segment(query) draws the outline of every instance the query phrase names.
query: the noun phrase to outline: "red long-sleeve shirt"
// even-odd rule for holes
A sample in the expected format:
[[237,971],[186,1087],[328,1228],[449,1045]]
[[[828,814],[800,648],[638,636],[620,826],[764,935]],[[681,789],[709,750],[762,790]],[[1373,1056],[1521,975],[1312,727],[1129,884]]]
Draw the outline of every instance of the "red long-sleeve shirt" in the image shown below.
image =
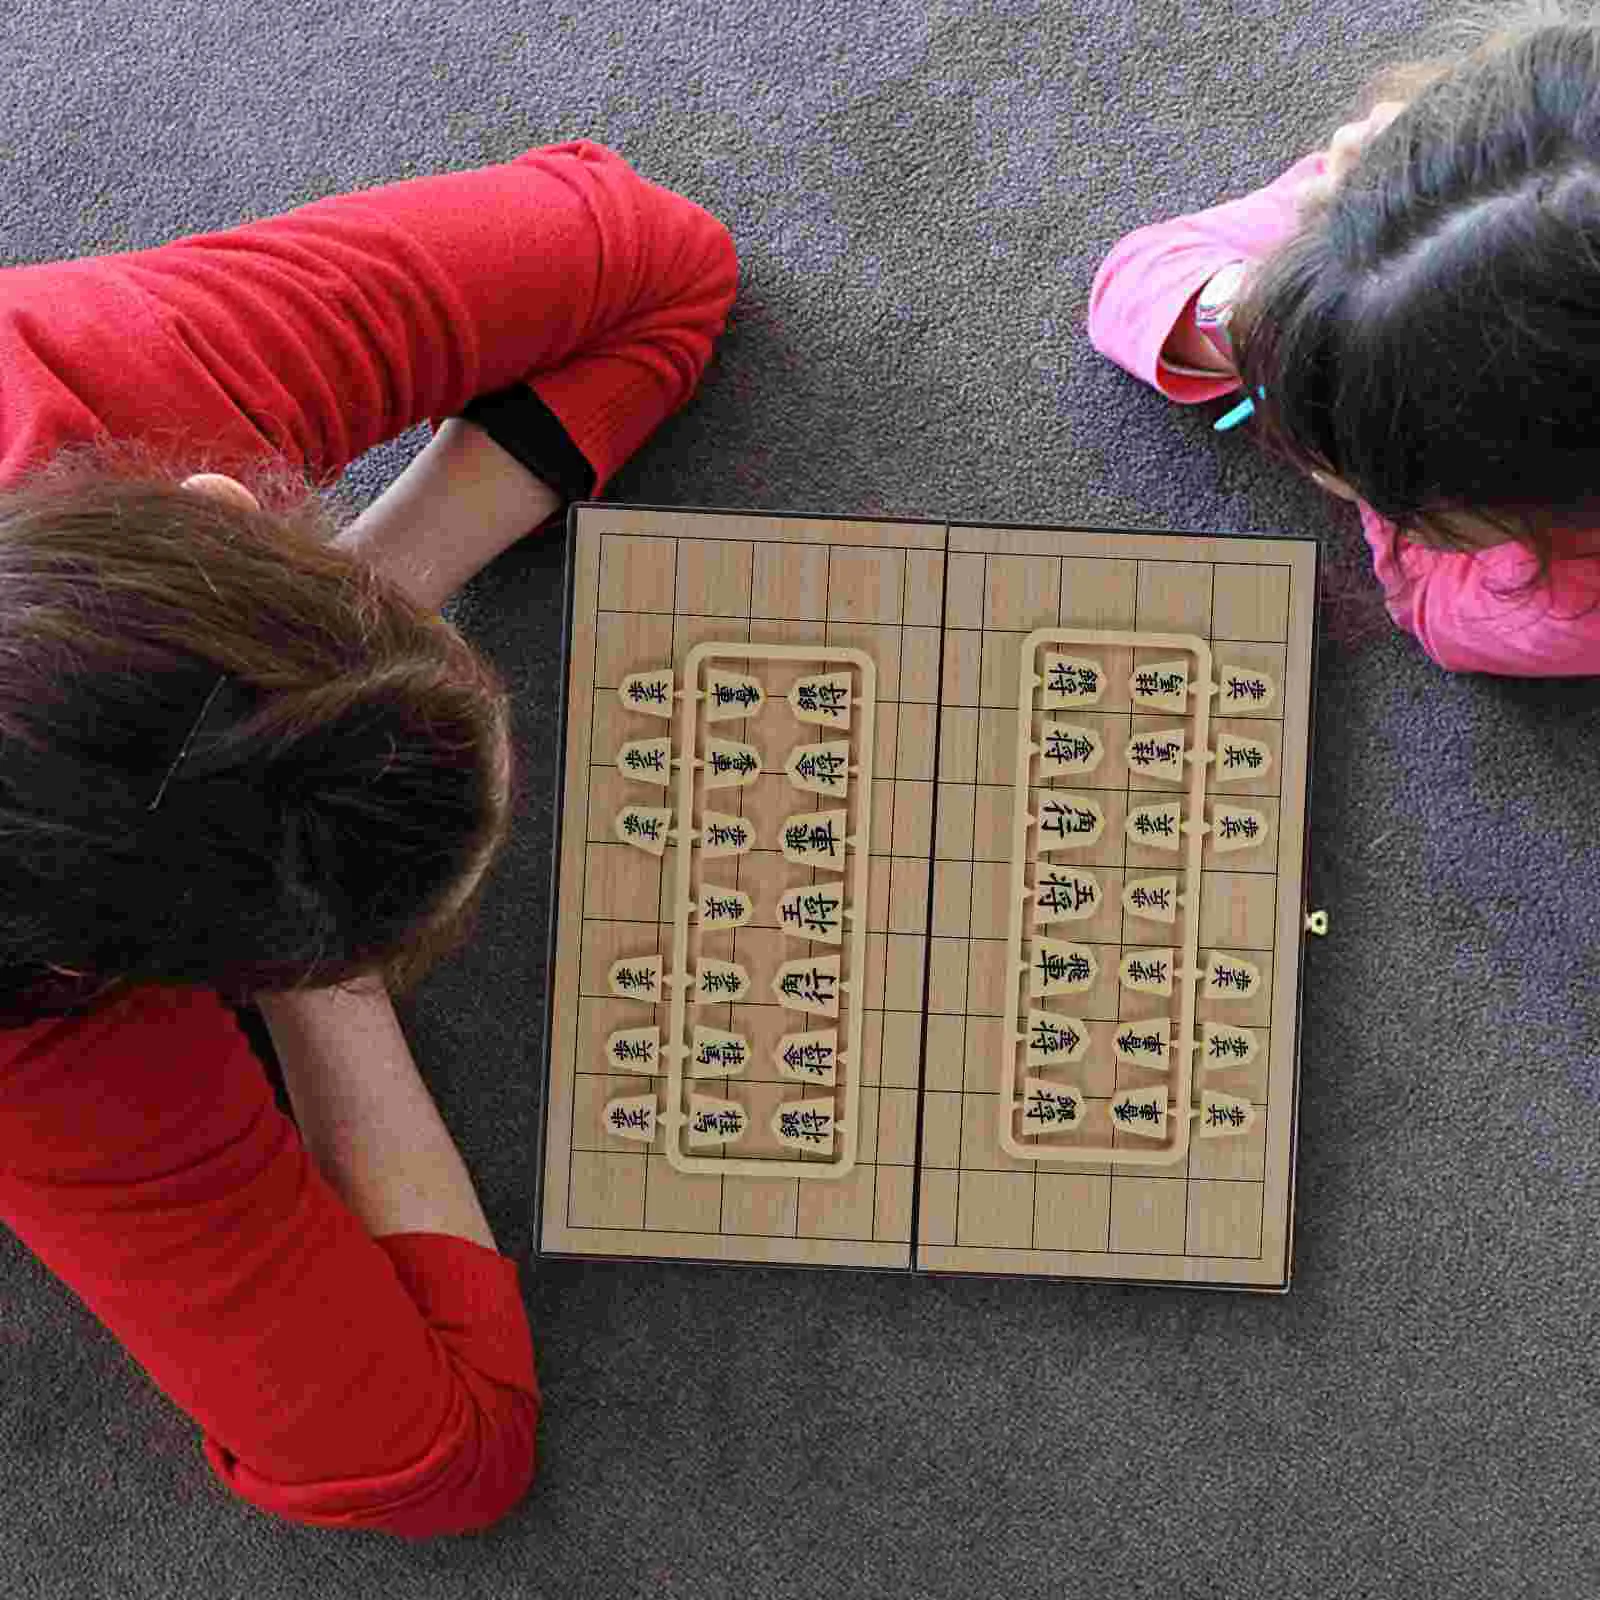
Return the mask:
[[[522,1498],[533,1476],[539,1393],[515,1260],[462,1238],[417,1232],[372,1238],[310,1159],[227,1008],[210,993],[142,990],[87,1018],[0,1032],[0,1217],[98,1316],[164,1392],[202,1427],[204,1454],[225,1484],[250,1503],[296,1522],[426,1536],[486,1527]],[[609,150],[579,142],[531,151],[505,164],[321,200],[279,217],[141,252],[0,271],[0,484],[65,444],[103,432],[171,447],[196,470],[241,471],[275,453],[329,482],[364,450],[424,420],[452,416],[477,395],[528,382],[594,468],[597,489],[694,389],[735,294],[736,264],[728,232],[697,205],[643,180]]]

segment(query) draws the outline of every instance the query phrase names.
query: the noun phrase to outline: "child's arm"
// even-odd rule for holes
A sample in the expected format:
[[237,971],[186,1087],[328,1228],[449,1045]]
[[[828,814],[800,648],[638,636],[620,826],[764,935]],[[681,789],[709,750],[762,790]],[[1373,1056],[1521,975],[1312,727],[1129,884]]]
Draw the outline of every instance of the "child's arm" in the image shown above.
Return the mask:
[[476,572],[559,510],[562,498],[475,423],[458,417],[445,420],[425,447],[384,491],[334,537],[333,545],[360,557],[426,609],[435,610]]
[[[362,1141],[371,1130],[328,1131],[340,1106],[312,1107],[314,1160],[222,1002],[205,991],[138,990],[80,1019],[54,1019],[0,1038],[0,1219],[99,1318],[161,1390],[199,1425],[209,1466],[243,1500],[294,1522],[424,1537],[486,1527],[524,1495],[535,1469],[540,1393],[516,1258],[498,1251],[464,1185],[454,1201],[420,1165],[421,1150],[397,1159],[400,1176],[352,1182],[349,1140]],[[403,1196],[405,1167],[432,1186],[434,1200]]]
[[[329,197],[276,217],[146,251],[0,272],[0,340],[46,358],[17,398],[48,414],[28,424],[31,446],[46,447],[102,428],[118,437],[145,437],[198,453],[194,465],[227,470],[271,449],[329,482],[362,452],[424,420],[443,421],[480,397],[527,383],[554,416],[601,485],[694,389],[724,324],[736,288],[736,262],[728,231],[698,205],[646,181],[608,149],[583,142],[528,151],[510,162]],[[21,458],[16,439],[0,436],[0,462]]]
[[1306,184],[1321,177],[1327,162],[1326,151],[1308,154],[1265,188],[1204,211],[1140,228],[1119,241],[1097,270],[1091,291],[1088,330],[1092,344],[1104,355],[1178,403],[1193,404],[1217,398],[1239,387],[1231,370],[1209,377],[1176,369],[1217,366],[1205,358],[1212,347],[1193,326],[1194,301],[1211,276],[1232,262],[1260,260],[1285,240],[1297,224],[1297,197]]
[[336,1191],[374,1236],[408,1232],[452,1235],[498,1249],[467,1169],[419,1073],[384,985],[368,978],[342,987],[259,995],[256,1000],[271,1034],[304,1146]]

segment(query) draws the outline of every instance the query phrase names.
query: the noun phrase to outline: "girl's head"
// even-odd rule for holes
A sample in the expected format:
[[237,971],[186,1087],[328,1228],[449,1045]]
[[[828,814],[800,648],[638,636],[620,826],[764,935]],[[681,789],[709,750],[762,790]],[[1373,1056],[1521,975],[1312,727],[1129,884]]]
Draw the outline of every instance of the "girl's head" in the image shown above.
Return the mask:
[[1339,479],[1412,540],[1466,549],[1498,536],[1520,541],[1547,566],[1559,534],[1600,532],[1600,26],[1571,16],[1573,7],[1538,3],[1508,18],[1504,7],[1470,12],[1447,32],[1452,53],[1386,72],[1369,90],[1368,101],[1403,100],[1406,108],[1366,144],[1356,165],[1324,201],[1307,211],[1296,234],[1255,272],[1235,312],[1231,330],[1246,391],[1266,390],[1256,410],[1261,440],[1303,469]]
[[138,450],[104,447],[67,454],[0,497],[0,1020],[12,1023],[75,1009],[139,984],[201,985],[238,1000],[258,991],[335,983],[374,969],[402,988],[461,937],[510,815],[507,698],[493,672],[446,623],[420,609],[362,564],[327,546],[339,522],[317,493],[281,472],[251,479],[267,510],[225,492],[200,492]]

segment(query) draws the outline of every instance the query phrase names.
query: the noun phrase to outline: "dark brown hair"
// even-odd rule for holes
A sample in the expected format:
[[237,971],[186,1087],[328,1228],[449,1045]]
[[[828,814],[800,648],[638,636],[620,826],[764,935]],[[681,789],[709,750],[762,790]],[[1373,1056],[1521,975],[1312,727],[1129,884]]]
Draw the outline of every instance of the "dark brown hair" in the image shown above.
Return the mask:
[[179,486],[206,463],[193,457],[176,469],[147,448],[104,442],[67,451],[0,494],[0,1024],[76,1010],[142,985],[196,985],[241,1002],[255,992],[333,984],[376,970],[401,990],[465,934],[486,866],[505,836],[509,811],[508,703],[498,677],[452,628],[328,541],[342,525],[336,507],[287,467],[238,474],[262,500],[259,512]]
[[1448,546],[1462,544],[1449,519],[1462,514],[1481,518],[1529,549],[1547,575],[1556,530],[1600,530],[1600,437],[1595,401],[1600,379],[1600,26],[1573,17],[1572,5],[1470,8],[1437,31],[1440,53],[1388,69],[1371,82],[1361,100],[1363,113],[1383,100],[1405,100],[1407,108],[1367,143],[1349,174],[1250,279],[1232,323],[1242,380],[1255,401],[1262,444],[1299,467],[1339,476],[1404,536]]

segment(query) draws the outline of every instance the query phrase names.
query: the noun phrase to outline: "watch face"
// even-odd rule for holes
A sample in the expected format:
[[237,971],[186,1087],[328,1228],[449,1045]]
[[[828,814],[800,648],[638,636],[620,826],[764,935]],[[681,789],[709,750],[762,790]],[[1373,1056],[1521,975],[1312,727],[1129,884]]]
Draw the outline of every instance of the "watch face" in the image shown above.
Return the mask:
[[1241,283],[1244,269],[1242,263],[1234,263],[1221,269],[1208,280],[1197,299],[1196,308],[1196,323],[1225,326],[1232,313],[1234,301]]
[[1195,320],[1196,328],[1210,345],[1216,350],[1223,360],[1232,363],[1235,356],[1227,325],[1228,312],[1224,312],[1222,317],[1214,320],[1203,318],[1197,309]]

